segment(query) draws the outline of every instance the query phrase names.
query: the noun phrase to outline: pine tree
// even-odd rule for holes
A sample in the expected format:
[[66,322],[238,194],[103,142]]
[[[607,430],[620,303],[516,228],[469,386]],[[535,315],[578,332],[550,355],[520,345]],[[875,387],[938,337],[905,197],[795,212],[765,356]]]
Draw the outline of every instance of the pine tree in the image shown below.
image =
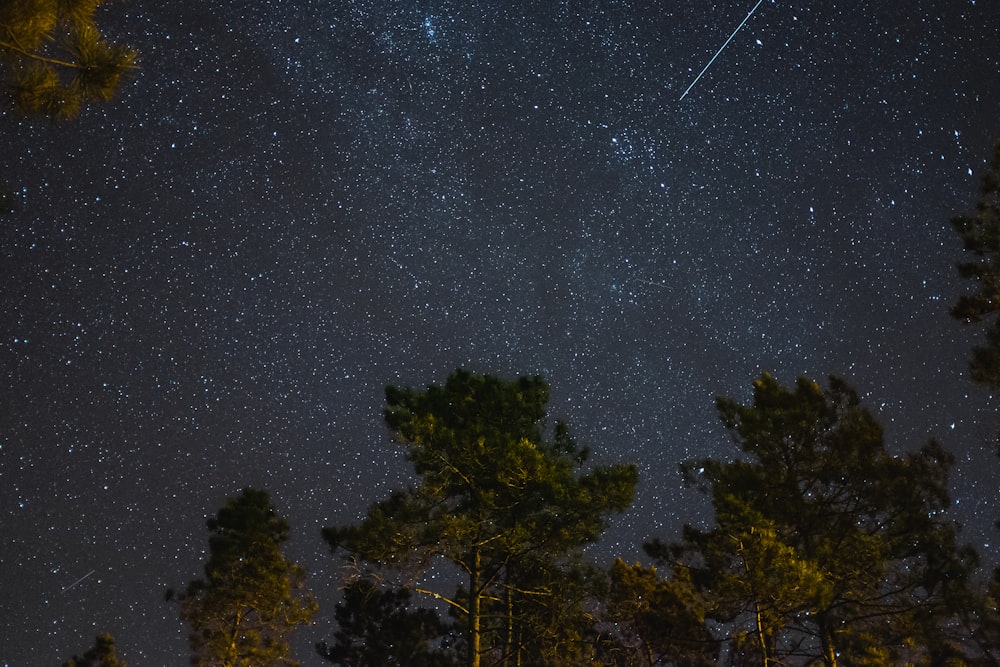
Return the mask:
[[[763,665],[779,664],[787,656],[803,655],[823,665],[892,663],[918,654],[931,658],[953,654],[956,644],[947,634],[956,610],[953,601],[965,599],[974,554],[956,545],[956,528],[948,518],[947,476],[953,459],[933,442],[917,452],[896,457],[886,450],[880,425],[843,381],[832,377],[828,390],[802,377],[791,390],[781,386],[767,373],[756,382],[751,406],[720,397],[717,405],[723,421],[742,448],[742,457],[730,463],[709,459],[689,463],[684,468],[687,478],[710,494],[717,520],[709,532],[687,528],[684,543],[672,550],[658,544],[648,545],[652,554],[665,559],[684,557],[711,606],[711,616],[734,627],[734,643]],[[742,630],[745,641],[735,641]]]
[[82,657],[74,656],[68,661],[63,663],[63,667],[126,667],[126,663],[118,658],[115,645],[115,641],[112,635],[107,632],[96,637],[94,646],[86,651]]
[[291,667],[299,664],[290,658],[287,638],[296,627],[309,623],[318,608],[312,596],[304,591],[305,572],[302,567],[287,560],[280,550],[289,535],[289,524],[277,515],[266,492],[247,488],[237,498],[231,498],[215,517],[208,520],[210,556],[205,566],[205,579],[193,580],[179,597],[181,616],[192,627],[189,637],[192,653],[192,664],[201,667]]
[[[540,630],[544,624],[531,622],[531,604],[561,605],[565,600],[556,594],[557,579],[536,577],[539,568],[553,576],[566,576],[573,554],[601,533],[609,513],[623,511],[631,502],[637,475],[635,466],[613,465],[580,472],[587,455],[570,439],[566,425],[558,424],[552,441],[545,442],[541,428],[549,387],[540,377],[523,377],[513,382],[457,371],[441,386],[429,386],[425,392],[387,387],[386,423],[402,442],[421,482],[414,488],[398,492],[371,507],[362,525],[324,529],[324,537],[335,551],[342,547],[360,575],[386,579],[395,572],[398,583],[447,603],[464,622],[466,665],[479,667],[485,658],[517,664],[522,657],[524,632]],[[465,586],[453,595],[418,583],[421,573],[445,560],[464,574]],[[549,633],[538,642],[563,642],[565,626]]]

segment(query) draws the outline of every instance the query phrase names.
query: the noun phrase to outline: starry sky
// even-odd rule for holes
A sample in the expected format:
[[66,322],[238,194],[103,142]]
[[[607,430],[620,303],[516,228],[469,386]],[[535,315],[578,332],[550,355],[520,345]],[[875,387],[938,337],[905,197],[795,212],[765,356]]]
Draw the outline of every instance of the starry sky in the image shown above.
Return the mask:
[[966,358],[978,334],[949,319],[948,306],[967,287],[953,271],[962,249],[947,220],[972,208],[1000,123],[1000,4],[995,0],[763,1],[684,99],[679,98],[754,5],[728,0],[494,2],[487,0],[237,0],[218,7],[198,2],[131,0],[101,10],[104,32],[139,49],[142,66],[115,101],[62,125],[0,113],[0,172],[21,200],[21,211],[0,221],[0,596],[0,666],[55,665],[90,646],[99,631],[116,635],[120,655],[134,667],[186,664],[186,629],[162,593],[200,575],[208,542],[204,521],[244,485],[266,488],[294,530],[286,552],[308,568],[322,608],[314,626],[298,632],[296,655],[307,666],[324,664],[309,647],[332,636],[337,569],[319,535],[320,527],[356,522],[370,504],[414,480],[381,421],[384,386],[440,383],[457,367],[509,377],[540,373],[552,384],[551,417],[566,419],[598,463],[636,462],[642,471],[636,502],[589,551],[600,560],[640,558],[643,540],[676,538],[681,523],[710,521],[706,499],[681,485],[677,464],[690,457],[730,457],[736,449],[715,416],[715,395],[749,399],[752,381],[766,369],[788,385],[798,376],[845,376],[886,427],[889,448],[904,452],[937,437],[956,457],[952,495],[965,539],[995,561],[998,482],[995,400],[965,376]]

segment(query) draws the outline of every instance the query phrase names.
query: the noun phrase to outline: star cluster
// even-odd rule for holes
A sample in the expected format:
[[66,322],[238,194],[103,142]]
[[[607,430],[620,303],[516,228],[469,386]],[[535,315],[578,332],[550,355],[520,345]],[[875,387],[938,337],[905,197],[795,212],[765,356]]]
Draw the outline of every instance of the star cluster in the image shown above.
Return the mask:
[[644,539],[675,537],[681,523],[706,521],[706,501],[681,485],[677,463],[694,456],[732,456],[733,447],[714,415],[714,396],[748,397],[753,379],[767,369],[787,383],[799,376],[843,375],[884,422],[891,446],[902,451],[937,437],[957,458],[952,489],[965,537],[991,558],[998,464],[990,449],[997,426],[989,395],[963,375],[974,333],[949,320],[948,306],[963,289],[953,269],[961,250],[947,219],[970,208],[999,125],[1000,73],[995,37],[1000,8],[983,0],[909,0],[905,4],[765,1],[682,101],[680,96],[750,8],[733,2],[346,2],[248,0],[225,7],[135,0],[103,10],[101,24],[139,49],[142,68],[114,102],[63,126],[4,113],[0,172],[19,194],[23,209],[0,223],[0,503],[8,544],[0,552],[5,594],[0,602],[0,665],[58,664],[107,630],[129,664],[178,664],[185,659],[185,629],[162,593],[199,575],[207,540],[203,520],[244,485],[268,489],[293,525],[292,556],[308,567],[324,608],[297,656],[305,665],[322,664],[308,646],[330,636],[337,567],[319,538],[319,527],[357,521],[368,505],[411,480],[381,421],[383,387],[440,382],[457,366],[500,375],[543,374],[553,387],[551,417],[566,419],[599,462],[638,462],[642,477],[635,504],[592,550],[596,558],[639,558]]

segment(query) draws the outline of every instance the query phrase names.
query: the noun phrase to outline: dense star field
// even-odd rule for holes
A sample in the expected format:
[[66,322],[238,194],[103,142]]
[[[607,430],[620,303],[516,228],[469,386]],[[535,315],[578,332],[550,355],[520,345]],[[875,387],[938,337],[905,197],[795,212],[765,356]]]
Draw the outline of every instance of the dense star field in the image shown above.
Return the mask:
[[789,385],[798,376],[844,376],[886,426],[890,447],[903,452],[936,437],[954,456],[953,513],[987,561],[995,560],[998,480],[996,401],[964,373],[977,333],[950,319],[947,308],[967,288],[953,271],[962,249],[948,219],[970,209],[1000,127],[1000,4],[992,0],[945,0],[785,2],[765,0],[681,101],[681,96],[754,5],[733,1],[575,2],[248,0],[220,5],[134,0],[102,9],[101,27],[139,50],[142,67],[108,106],[89,106],[77,121],[60,124],[3,113],[0,173],[19,195],[21,211],[0,220],[0,497],[5,544],[0,550],[0,665],[53,666],[90,646],[99,631],[115,634],[122,658],[137,667],[186,664],[186,630],[163,591],[200,575],[208,539],[204,521],[245,485],[267,489],[294,529],[288,553],[308,568],[322,609],[314,626],[298,632],[297,657],[306,665],[324,665],[310,645],[332,636],[338,567],[320,537],[320,527],[356,522],[368,506],[413,479],[381,420],[384,386],[440,383],[457,367],[509,377],[540,373],[553,386],[550,418],[564,418],[598,463],[637,462],[641,472],[636,502],[591,550],[596,559],[640,559],[643,540],[675,538],[682,523],[706,521],[708,501],[682,485],[677,464],[691,457],[731,457],[736,450],[715,415],[715,395],[748,399],[753,380],[767,370]]

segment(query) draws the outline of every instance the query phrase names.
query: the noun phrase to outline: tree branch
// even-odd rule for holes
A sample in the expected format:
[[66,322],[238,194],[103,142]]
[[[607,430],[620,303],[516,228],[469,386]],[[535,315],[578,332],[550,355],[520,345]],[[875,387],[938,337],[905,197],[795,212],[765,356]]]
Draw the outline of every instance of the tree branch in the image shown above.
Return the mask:
[[467,608],[455,601],[431,590],[418,587],[415,587],[411,589],[418,593],[425,594],[444,602],[466,614],[469,613]]
[[32,59],[47,63],[75,69],[85,69],[85,67],[77,63],[69,62],[40,55],[26,50],[13,43],[4,40],[0,40],[0,48],[4,48],[15,52]]

